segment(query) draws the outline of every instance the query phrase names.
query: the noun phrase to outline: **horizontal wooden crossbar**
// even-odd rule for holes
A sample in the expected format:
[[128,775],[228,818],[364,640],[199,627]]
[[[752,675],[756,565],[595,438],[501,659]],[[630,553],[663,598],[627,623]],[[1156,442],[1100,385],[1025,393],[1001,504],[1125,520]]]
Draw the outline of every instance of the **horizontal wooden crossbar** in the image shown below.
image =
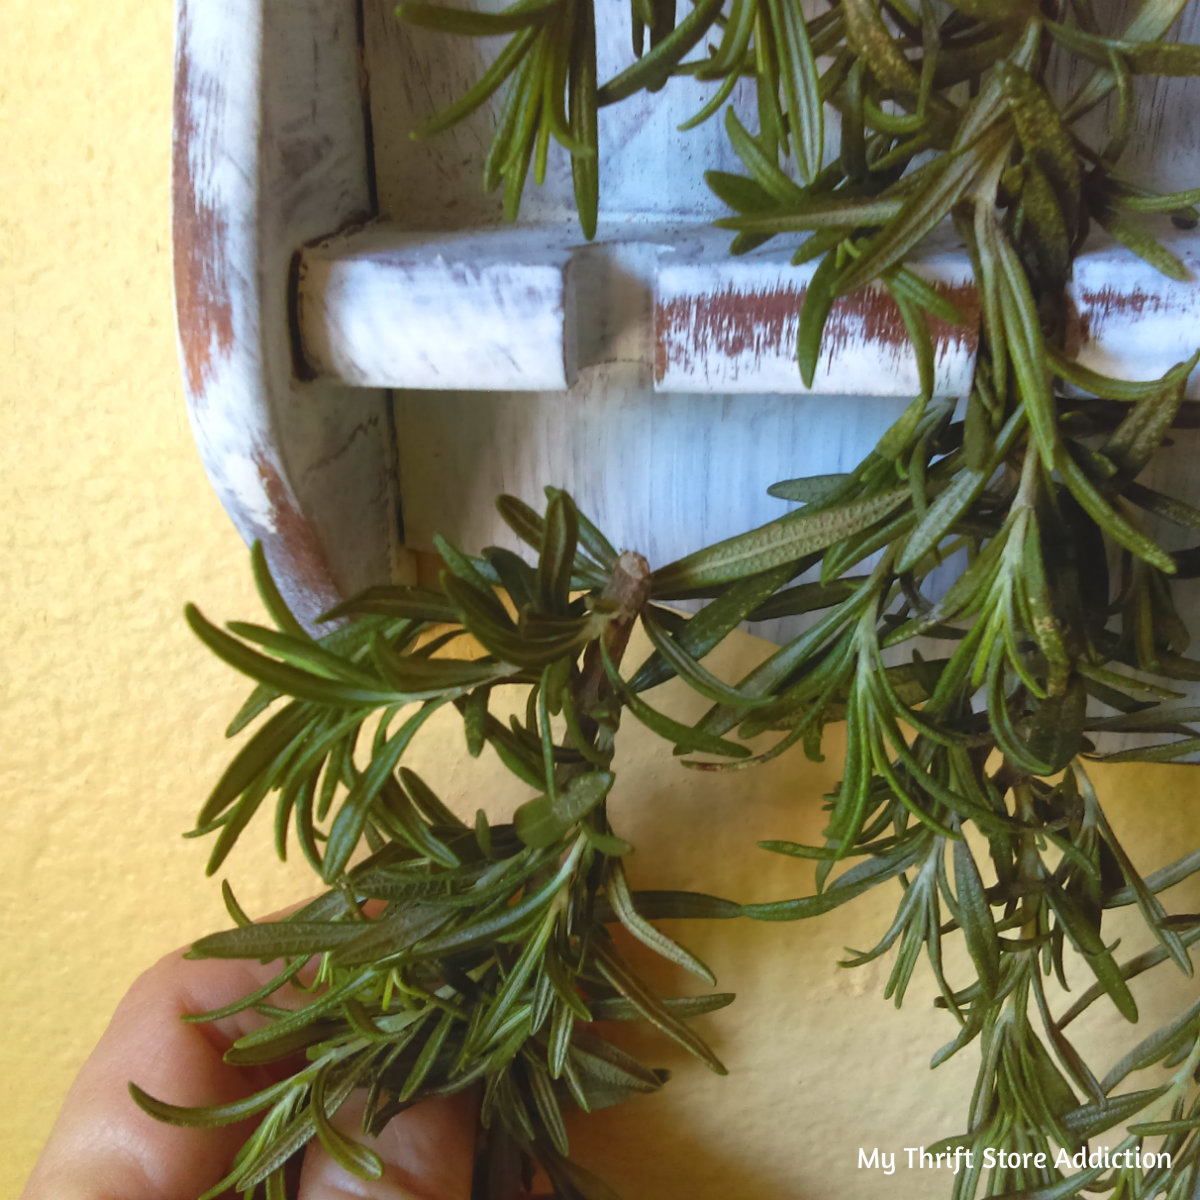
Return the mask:
[[[837,301],[830,315],[812,388],[805,387],[795,362],[799,316],[816,264],[790,265],[791,246],[731,258],[727,235],[705,226],[614,225],[589,246],[573,245],[565,228],[528,228],[421,234],[375,223],[306,248],[301,254],[296,299],[301,356],[317,377],[360,386],[475,391],[559,391],[571,388],[578,370],[634,354],[646,359],[658,392],[906,396],[920,391],[916,358],[899,312],[886,290],[873,286]],[[1073,317],[1067,344],[1082,364],[1126,379],[1153,378],[1192,354],[1200,337],[1200,283],[1171,281],[1120,245],[1100,245],[1079,259],[1070,289]],[[969,388],[979,343],[980,311],[970,263],[959,247],[928,252],[911,267],[960,310],[962,325],[931,318],[937,396],[963,395]],[[1178,233],[1172,247],[1183,261],[1200,268],[1200,240]],[[651,329],[630,329],[630,322],[650,312]],[[1190,390],[1200,396],[1200,375]]]

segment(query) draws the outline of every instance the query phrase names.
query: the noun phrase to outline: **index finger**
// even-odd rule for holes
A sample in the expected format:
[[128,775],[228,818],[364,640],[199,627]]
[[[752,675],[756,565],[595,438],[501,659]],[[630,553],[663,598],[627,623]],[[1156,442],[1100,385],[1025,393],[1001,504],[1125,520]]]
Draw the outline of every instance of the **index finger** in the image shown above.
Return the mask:
[[208,1190],[225,1175],[254,1122],[202,1130],[163,1125],[138,1108],[127,1090],[131,1079],[156,1098],[184,1106],[222,1104],[246,1097],[274,1080],[265,1068],[232,1068],[221,1057],[230,1043],[261,1020],[248,1012],[206,1025],[186,1024],[179,1019],[186,1014],[220,1009],[266,983],[279,972],[279,964],[264,966],[248,961],[185,960],[181,951],[168,956],[144,973],[120,1002],[109,1025],[71,1087],[44,1150],[22,1194],[22,1200],[97,1200],[101,1197],[119,1197],[123,1200],[173,1200]]

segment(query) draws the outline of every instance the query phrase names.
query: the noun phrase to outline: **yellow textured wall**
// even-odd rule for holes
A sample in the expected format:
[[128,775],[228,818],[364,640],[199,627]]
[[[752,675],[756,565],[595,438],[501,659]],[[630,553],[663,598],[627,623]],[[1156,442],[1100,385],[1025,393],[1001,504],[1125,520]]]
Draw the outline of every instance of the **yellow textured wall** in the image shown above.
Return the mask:
[[[189,597],[219,618],[254,614],[243,550],[207,486],[191,442],[177,376],[171,313],[168,195],[171,5],[138,1],[5,0],[0,11],[0,466],[3,616],[0,883],[0,1075],[5,1087],[0,1130],[0,1195],[17,1193],[70,1079],[130,979],[155,956],[225,921],[215,884],[202,879],[206,847],[180,838],[224,759],[220,731],[243,689],[187,635],[178,612]],[[679,1079],[660,1096],[599,1117],[578,1135],[582,1156],[610,1173],[630,1200],[754,1196],[927,1197],[947,1190],[920,1175],[866,1178],[854,1169],[859,1144],[901,1147],[951,1131],[974,1063],[967,1058],[928,1076],[928,1055],[952,1033],[921,983],[900,1015],[877,998],[888,964],[842,974],[833,967],[844,945],[871,945],[883,925],[885,905],[868,899],[828,922],[786,927],[711,925],[690,939],[740,1001],[705,1024],[734,1073],[720,1081],[655,1044],[652,1059],[678,1068]],[[625,770],[613,817],[640,848],[630,872],[641,886],[698,886],[742,898],[770,899],[808,890],[808,872],[750,848],[760,837],[814,838],[821,823],[816,801],[835,771],[790,760],[757,775],[693,777],[635,731],[621,735]],[[1148,870],[1197,835],[1188,771],[1113,771],[1103,778],[1123,796],[1114,815]],[[458,731],[446,724],[421,746],[418,764],[463,809],[510,802],[492,765],[463,766]],[[267,831],[259,825],[231,860],[230,873],[247,908],[262,913],[310,890],[305,871],[272,862]],[[1183,993],[1174,985],[1137,990],[1152,1020]],[[723,653],[722,667],[734,673],[763,650],[748,637]]]
[[[203,879],[204,847],[180,838],[220,757],[219,724],[242,688],[201,652],[180,620],[181,605],[190,597],[219,612],[255,611],[240,543],[209,489],[190,439],[175,356],[170,277],[169,189],[172,5],[141,0],[5,0],[0,10],[0,526],[5,555],[0,570],[3,620],[0,881],[3,956],[0,973],[0,1074],[7,1087],[0,1133],[0,1195],[16,1196],[75,1069],[138,969],[221,916],[220,898]],[[259,911],[297,890],[268,865],[260,880],[243,879]]]

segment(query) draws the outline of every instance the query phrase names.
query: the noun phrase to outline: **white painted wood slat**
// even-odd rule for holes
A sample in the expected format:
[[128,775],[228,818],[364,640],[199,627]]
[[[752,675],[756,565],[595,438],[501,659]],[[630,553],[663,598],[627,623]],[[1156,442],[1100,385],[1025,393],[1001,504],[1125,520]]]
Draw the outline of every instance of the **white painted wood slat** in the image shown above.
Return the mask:
[[576,381],[575,289],[568,277],[572,258],[565,247],[548,246],[544,238],[513,230],[416,236],[376,226],[306,248],[299,265],[297,304],[301,342],[306,361],[318,375],[358,386],[434,389],[461,388],[487,391],[508,389],[565,390]]

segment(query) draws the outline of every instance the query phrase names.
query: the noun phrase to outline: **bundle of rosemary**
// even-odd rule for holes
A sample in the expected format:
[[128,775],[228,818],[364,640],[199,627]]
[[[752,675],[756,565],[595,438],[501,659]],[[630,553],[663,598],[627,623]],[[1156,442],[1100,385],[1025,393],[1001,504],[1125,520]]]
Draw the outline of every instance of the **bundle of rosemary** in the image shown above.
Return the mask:
[[[747,173],[706,176],[729,209],[734,253],[799,233],[795,262],[820,259],[800,316],[798,367],[809,381],[835,298],[871,285],[891,293],[917,353],[924,389],[852,473],[783,482],[773,492],[802,506],[772,523],[658,568],[615,550],[563,492],[549,488],[544,513],[504,496],[499,511],[536,560],[493,547],[475,558],[442,541],[440,587],[376,587],[327,614],[329,632],[315,637],[289,613],[256,549],[253,569],[275,628],[187,617],[204,643],[257,685],[228,733],[254,728],[203,808],[195,833],[215,835],[211,873],[272,792],[279,853],[293,834],[328,890],[280,922],[251,924],[226,892],[234,928],[200,940],[193,954],[282,961],[277,977],[240,1003],[268,1020],[229,1051],[231,1063],[268,1063],[303,1050],[308,1065],[247,1101],[210,1109],[178,1109],[133,1089],[140,1104],[161,1119],[201,1125],[263,1114],[218,1193],[284,1197],[286,1164],[314,1136],[353,1171],[378,1175],[379,1160],[327,1119],[356,1088],[366,1089],[365,1132],[426,1097],[477,1087],[482,1099],[476,1195],[514,1200],[539,1166],[563,1200],[613,1195],[569,1158],[563,1110],[591,1110],[661,1086],[665,1077],[607,1040],[598,1021],[646,1020],[719,1073],[724,1067],[687,1021],[733,997],[660,997],[637,975],[609,931],[614,925],[711,984],[709,968],[652,923],[666,917],[790,920],[814,916],[896,880],[896,919],[858,965],[895,951],[885,994],[900,998],[924,957],[955,1032],[934,1065],[975,1043],[980,1067],[964,1130],[942,1143],[968,1165],[954,1177],[953,1196],[1064,1198],[1087,1191],[1182,1200],[1200,1188],[1200,1000],[1100,1074],[1071,1044],[1066,1027],[1098,999],[1138,1019],[1128,981],[1167,960],[1189,975],[1200,918],[1167,915],[1157,894],[1200,869],[1200,849],[1143,879],[1114,833],[1087,773],[1090,760],[1168,760],[1200,751],[1200,708],[1179,701],[1178,682],[1200,680],[1172,599],[1173,581],[1200,571],[1200,547],[1168,551],[1146,528],[1200,530],[1200,508],[1137,481],[1160,446],[1193,417],[1183,392],[1196,358],[1144,383],[1108,378],[1075,365],[1066,346],[1065,283],[1094,224],[1173,277],[1187,272],[1146,226],[1149,213],[1194,225],[1200,191],[1156,196],[1117,165],[1133,126],[1139,74],[1200,74],[1200,49],[1164,40],[1186,0],[1147,0],[1115,31],[1094,0],[832,0],[810,17],[792,0],[698,0],[678,18],[674,0],[631,0],[632,64],[610,81],[597,81],[593,0],[523,0],[496,14],[406,2],[400,18],[455,34],[508,39],[477,84],[423,132],[460,120],[507,83],[485,175],[515,217],[529,168],[540,181],[553,140],[571,155],[581,225],[590,236],[598,213],[597,110],[688,73],[715,86],[697,122],[719,111],[744,78],[755,90],[757,133],[727,107],[725,127]],[[693,893],[630,891],[605,801],[615,779],[614,736],[624,713],[708,768],[742,769],[797,747],[816,758],[828,722],[846,721],[845,760],[821,846],[773,842],[769,850],[817,861],[817,894],[753,906]],[[983,340],[972,389],[959,403],[934,399],[930,320],[960,317],[905,261],[948,219],[971,256],[982,306]],[[441,708],[460,714],[468,755],[491,751],[530,791],[507,823],[463,822],[402,759],[423,724]],[[742,680],[723,681],[702,660],[742,622],[802,614],[809,625]],[[712,704],[689,725],[647,704],[643,692],[676,675]],[[1118,962],[1104,924],[1110,909],[1138,907],[1154,946]],[[1048,60],[1065,55],[1091,69],[1065,97],[1048,86]],[[1066,1011],[1055,1011],[1047,983],[1071,970],[1092,982]],[[1110,731],[1161,735],[1150,748],[1100,755],[1095,737]],[[946,939],[963,939],[974,977],[950,981],[942,967]],[[1123,1141],[1097,1166],[1075,1156],[1093,1137],[1123,1127]],[[624,651],[639,622],[654,652],[630,670]],[[1104,135],[1085,138],[1080,120],[1107,104]],[[524,717],[504,724],[492,710],[516,693]],[[288,982],[308,993],[298,1008],[271,1002]],[[841,117],[836,156],[827,147],[825,110]],[[696,597],[708,601],[691,617],[670,606]],[[754,755],[746,739],[774,738]]]

